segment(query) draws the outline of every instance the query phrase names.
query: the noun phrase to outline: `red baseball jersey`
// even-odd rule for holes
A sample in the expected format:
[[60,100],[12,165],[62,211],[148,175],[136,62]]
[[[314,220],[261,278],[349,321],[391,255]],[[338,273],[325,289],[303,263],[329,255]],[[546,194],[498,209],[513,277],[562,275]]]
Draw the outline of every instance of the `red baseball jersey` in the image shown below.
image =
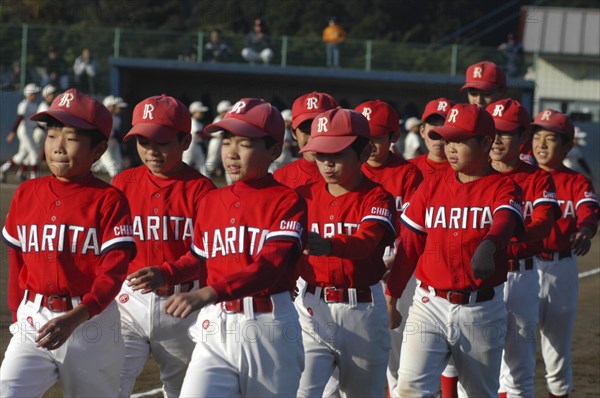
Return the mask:
[[[130,255],[135,248],[129,205],[123,193],[110,185],[91,176],[77,183],[61,181],[52,176],[30,180],[20,185],[14,195],[3,231],[3,238],[19,255],[20,266],[14,269],[11,263],[11,272],[18,271],[18,285],[20,289],[47,296],[82,296],[82,302],[92,316],[102,311],[116,296],[125,278]],[[117,257],[108,255],[113,252],[125,246],[127,256]],[[11,309],[19,306],[11,300],[20,300],[19,294],[9,293]],[[15,284],[11,283],[8,290],[17,289]]]
[[[332,252],[330,256],[303,256],[299,264],[299,275],[309,284],[350,288],[367,288],[380,280],[386,270],[382,257],[386,247],[393,244],[395,237],[394,221],[396,217],[395,205],[392,197],[383,187],[367,178],[366,178],[356,190],[337,197],[332,196],[327,189],[327,184],[323,181],[299,188],[298,193],[307,200],[308,212],[308,225],[311,231],[331,240]],[[356,247],[340,244],[344,236],[356,235],[366,228],[379,228],[384,230],[383,237],[371,252],[360,252]]]
[[322,178],[317,165],[316,162],[308,162],[303,157],[282,167],[274,172],[274,177],[276,181],[293,189],[315,182],[320,181]]
[[433,176],[433,177],[441,175],[445,173],[450,166],[448,161],[439,162],[435,162],[427,158],[428,154],[423,154],[407,161],[416,166],[420,171],[422,175],[423,179],[426,179]]
[[556,185],[557,199],[561,209],[562,215],[553,226],[550,235],[544,241],[544,249],[551,251],[566,251],[571,249],[570,237],[584,226],[589,228],[594,234],[597,230],[599,210],[599,204],[591,181],[581,174],[562,165],[561,169],[549,171]]
[[362,171],[367,177],[381,185],[387,191],[392,195],[395,201],[395,208],[399,215],[404,202],[409,200],[423,179],[421,173],[416,166],[402,158],[390,153],[390,155],[385,163],[378,167],[374,167],[365,162],[362,166]]
[[[196,210],[196,205],[207,192],[216,188],[212,182],[190,166],[185,165],[183,170],[176,176],[172,178],[161,178],[154,175],[144,166],[126,170],[115,176],[112,182],[114,186],[120,189],[129,200],[133,224],[133,233],[137,248],[137,256],[129,264],[128,275],[147,266],[159,266],[165,261],[175,261],[188,252],[191,248]],[[198,279],[198,272],[187,275],[178,275],[179,283]]]
[[560,216],[560,210],[556,196],[556,190],[553,179],[549,173],[537,167],[524,162],[520,162],[519,166],[512,170],[501,174],[511,178],[521,187],[523,194],[523,217],[526,227],[526,233],[518,239],[521,243],[511,245],[510,252],[517,258],[526,258],[538,254],[541,250],[541,241],[536,230],[540,223],[552,222],[552,218],[547,217],[547,213],[551,212],[557,221]]
[[[401,217],[403,224],[403,233],[388,284],[389,291],[396,297],[400,297],[404,286],[399,279],[401,274],[410,275],[416,263],[415,275],[418,279],[435,288],[445,290],[473,291],[498,285],[506,280],[508,258],[505,250],[497,250],[494,259],[496,267],[493,275],[485,280],[476,279],[473,275],[470,263],[475,249],[488,236],[495,218],[503,211],[509,211],[522,225],[522,193],[518,185],[508,177],[494,171],[485,176],[471,182],[462,183],[456,179],[454,170],[450,169],[438,178],[426,178],[411,200],[406,206]],[[425,237],[424,247],[412,253],[406,253],[404,234],[418,234]]]
[[295,191],[276,182],[270,174],[260,179],[236,182],[232,185],[208,192],[198,205],[198,217],[195,223],[194,236],[191,252],[197,257],[204,260],[208,275],[206,284],[213,287],[217,293],[219,301],[229,300],[252,295],[264,296],[294,289],[296,265],[306,239],[306,203]]

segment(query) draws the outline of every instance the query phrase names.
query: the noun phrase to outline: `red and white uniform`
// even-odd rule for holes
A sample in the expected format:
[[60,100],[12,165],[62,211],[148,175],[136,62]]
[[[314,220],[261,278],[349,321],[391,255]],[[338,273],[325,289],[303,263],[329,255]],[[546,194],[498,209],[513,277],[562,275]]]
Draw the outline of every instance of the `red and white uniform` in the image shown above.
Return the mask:
[[17,152],[12,158],[12,162],[16,164],[22,164],[30,166],[34,166],[39,164],[39,148],[34,139],[34,131],[37,126],[37,123],[29,118],[36,113],[38,108],[38,104],[24,99],[18,104],[17,111],[17,125],[12,129],[16,132],[19,143],[19,147]]
[[336,365],[339,369],[340,391],[361,396],[378,396],[383,390],[390,346],[389,325],[385,301],[379,282],[386,269],[382,258],[386,246],[393,244],[395,238],[394,221],[396,217],[395,205],[391,195],[379,185],[366,178],[356,190],[337,197],[330,194],[324,181],[302,187],[298,190],[308,203],[308,224],[311,231],[331,240],[332,251],[330,256],[304,256],[299,264],[299,274],[308,284],[295,301],[300,316],[306,359],[305,370],[302,376],[298,396],[320,396]]
[[502,174],[511,178],[520,186],[523,192],[523,216],[527,231],[519,239],[519,244],[515,240],[508,246],[509,258],[509,270],[505,285],[504,298],[509,316],[500,376],[500,392],[506,393],[510,396],[534,397],[535,393],[536,337],[539,312],[539,278],[534,266],[533,256],[542,250],[541,241],[554,222],[560,215],[554,183],[549,173],[527,163],[521,162],[516,168]]
[[[215,188],[213,183],[190,166],[185,165],[183,170],[172,178],[157,178],[144,166],[124,171],[114,178],[113,185],[123,191],[129,200],[133,222],[133,233],[137,247],[137,256],[129,264],[127,275],[149,266],[159,266],[166,261],[175,261],[190,251],[192,242],[196,205],[205,194]],[[136,378],[142,371],[147,358],[151,353],[159,365],[164,390],[168,397],[178,397],[194,345],[186,333],[193,321],[194,316],[183,319],[167,316],[162,309],[171,292],[188,291],[198,286],[198,279],[204,284],[205,274],[201,277],[199,268],[191,268],[188,273],[179,273],[174,280],[167,281],[168,289],[161,288],[157,293],[145,294],[134,291],[124,282],[117,300],[121,314],[121,325],[125,346],[126,359],[121,378],[120,397],[130,396]]]
[[[16,313],[16,322],[10,328],[14,335],[8,346],[0,373],[2,396],[40,396],[61,377],[65,396],[115,396],[118,391],[118,381],[124,357],[121,335],[118,327],[119,315],[114,299],[126,275],[127,264],[135,251],[132,226],[127,201],[121,192],[91,175],[77,183],[61,181],[52,176],[27,181],[16,190],[3,231],[3,238],[10,247],[10,263],[8,296],[10,310]],[[81,303],[87,307],[91,318],[74,330],[70,338],[56,350],[50,351],[36,347],[35,340],[38,328]],[[90,371],[96,376],[90,378]]]
[[551,233],[543,242],[544,252],[534,259],[539,273],[540,293],[539,328],[541,335],[541,347],[546,369],[546,380],[549,391],[557,397],[570,393],[573,387],[571,355],[571,346],[578,299],[578,269],[576,257],[571,254],[571,236],[584,226],[595,233],[597,229],[599,205],[592,183],[582,175],[564,166],[557,170],[550,171],[556,186],[557,198],[562,214],[552,227]]
[[301,158],[282,167],[275,171],[273,175],[276,181],[289,187],[295,189],[301,186],[313,183],[321,180],[322,178],[317,165],[316,162],[310,162],[303,158]]
[[[497,396],[501,357],[506,327],[506,312],[502,295],[507,269],[507,256],[504,248],[516,225],[521,222],[521,190],[511,179],[494,172],[471,182],[462,183],[456,179],[454,170],[450,169],[442,176],[425,180],[405,208],[401,217],[403,225],[394,265],[388,283],[388,291],[394,297],[400,297],[414,269],[418,285],[405,327],[397,390],[393,391],[393,396],[435,395],[439,389],[440,376],[451,356],[460,375],[462,384],[469,396]],[[470,263],[476,249],[483,239],[492,240],[497,248],[495,256],[495,272],[485,280],[475,279]],[[487,336],[488,331],[493,331],[493,335]]]
[[200,311],[196,322],[189,331],[196,344],[180,396],[240,396],[295,396],[304,360],[299,321],[291,297],[295,282],[295,265],[305,243],[306,203],[292,190],[274,181],[271,174],[259,179],[237,182],[230,186],[209,192],[199,203],[191,254],[172,264],[170,272],[174,274],[195,258],[200,258],[207,269],[207,285],[212,286],[218,295],[217,304],[207,306]]
[[435,177],[444,174],[449,167],[450,169],[450,165],[447,160],[442,162],[436,162],[429,159],[427,154],[423,154],[408,161],[416,166],[420,171],[424,179],[431,177]]

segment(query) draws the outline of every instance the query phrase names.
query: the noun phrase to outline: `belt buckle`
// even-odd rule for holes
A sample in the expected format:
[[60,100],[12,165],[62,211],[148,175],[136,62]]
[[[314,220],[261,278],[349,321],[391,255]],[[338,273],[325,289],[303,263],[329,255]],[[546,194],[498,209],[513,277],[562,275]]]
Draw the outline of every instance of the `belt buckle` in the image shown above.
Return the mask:
[[[464,293],[458,291],[454,291],[450,290],[449,292],[448,290],[446,300],[452,304],[463,304],[463,301]],[[458,302],[453,301],[452,299],[453,295],[458,295],[460,298]]]
[[[55,313],[61,312],[65,312],[67,307],[66,299],[68,298],[56,295],[51,295],[47,297],[47,308],[52,312],[57,312]],[[52,302],[56,299],[62,300],[65,305],[65,307],[63,310],[57,309],[54,308]]]
[[[330,286],[328,287],[324,287],[323,290],[323,298],[326,303],[339,303],[343,301],[343,289],[335,287]],[[330,293],[337,293],[340,295],[336,295],[336,299],[330,299],[328,298]]]
[[[228,300],[221,303],[222,311],[228,314],[234,314],[239,312],[234,310],[229,310],[227,307]],[[231,300],[233,301],[228,301],[230,302],[234,305],[233,303],[237,300]],[[241,308],[240,309],[241,311]]]

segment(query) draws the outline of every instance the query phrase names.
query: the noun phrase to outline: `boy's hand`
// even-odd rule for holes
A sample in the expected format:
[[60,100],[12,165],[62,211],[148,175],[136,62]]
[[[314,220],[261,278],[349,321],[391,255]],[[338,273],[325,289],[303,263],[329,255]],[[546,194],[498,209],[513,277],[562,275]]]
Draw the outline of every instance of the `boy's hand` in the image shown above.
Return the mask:
[[387,306],[390,324],[390,329],[395,329],[399,327],[402,321],[402,317],[398,310],[396,306],[397,302],[397,298],[392,297],[387,295],[385,295]]
[[319,234],[312,232],[308,232],[308,237],[307,248],[304,250],[305,254],[317,256],[328,255],[331,253],[331,244],[329,240],[320,236]]
[[198,290],[186,293],[178,293],[171,296],[164,305],[164,309],[166,313],[174,317],[185,318],[191,313],[215,302],[217,298],[217,295],[214,289],[209,285]]
[[489,240],[483,240],[476,249],[471,260],[471,267],[475,278],[480,279],[485,279],[489,277],[493,274],[495,269],[494,254],[496,250],[495,244]]
[[571,247],[573,250],[573,254],[578,256],[582,256],[586,254],[590,249],[591,245],[591,241],[592,231],[585,227],[584,226],[581,230],[571,236]]
[[7,136],[6,141],[9,143],[11,143],[14,139],[16,135],[15,132],[11,131]]
[[84,322],[89,319],[89,313],[87,309],[84,305],[80,305],[59,317],[53,319],[41,327],[36,338],[37,347],[49,350],[55,350],[64,344],[76,328]]
[[141,290],[141,294],[146,294],[151,292],[163,286],[164,284],[164,278],[159,268],[153,266],[151,267],[146,267],[135,272],[128,276],[127,275],[128,286],[131,287],[133,291],[137,291]]

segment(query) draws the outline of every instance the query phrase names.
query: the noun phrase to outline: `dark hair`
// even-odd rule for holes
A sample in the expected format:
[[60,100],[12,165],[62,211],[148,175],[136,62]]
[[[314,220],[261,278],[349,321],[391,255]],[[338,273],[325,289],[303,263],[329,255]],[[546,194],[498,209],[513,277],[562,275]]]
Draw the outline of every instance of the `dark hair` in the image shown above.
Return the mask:
[[179,142],[181,142],[186,136],[190,134],[191,133],[181,132],[182,131],[178,132],[176,136]]
[[310,119],[303,122],[299,125],[298,124],[297,129],[300,129],[303,133],[311,135],[311,127],[313,119]]
[[[267,136],[263,136],[265,137],[253,138],[249,138],[247,139],[254,140],[262,140],[264,143],[266,148],[268,149],[274,146],[274,145],[278,143],[273,137]],[[224,130],[223,133],[223,139],[228,139],[233,137],[237,135],[230,132],[231,131]]]
[[[108,141],[107,137],[100,131],[96,129],[89,130],[79,129],[75,129],[78,134],[90,137],[90,144],[92,148],[95,148],[104,141]],[[56,128],[71,127],[66,125],[58,120],[48,115],[48,119],[47,126],[49,128]]]
[[432,114],[425,119],[424,122],[425,123],[435,126],[441,126],[444,124],[445,120],[446,119],[442,116],[437,114]]
[[361,154],[364,149],[370,142],[370,140],[364,137],[358,137],[354,140],[350,146],[357,154],[359,158]]

